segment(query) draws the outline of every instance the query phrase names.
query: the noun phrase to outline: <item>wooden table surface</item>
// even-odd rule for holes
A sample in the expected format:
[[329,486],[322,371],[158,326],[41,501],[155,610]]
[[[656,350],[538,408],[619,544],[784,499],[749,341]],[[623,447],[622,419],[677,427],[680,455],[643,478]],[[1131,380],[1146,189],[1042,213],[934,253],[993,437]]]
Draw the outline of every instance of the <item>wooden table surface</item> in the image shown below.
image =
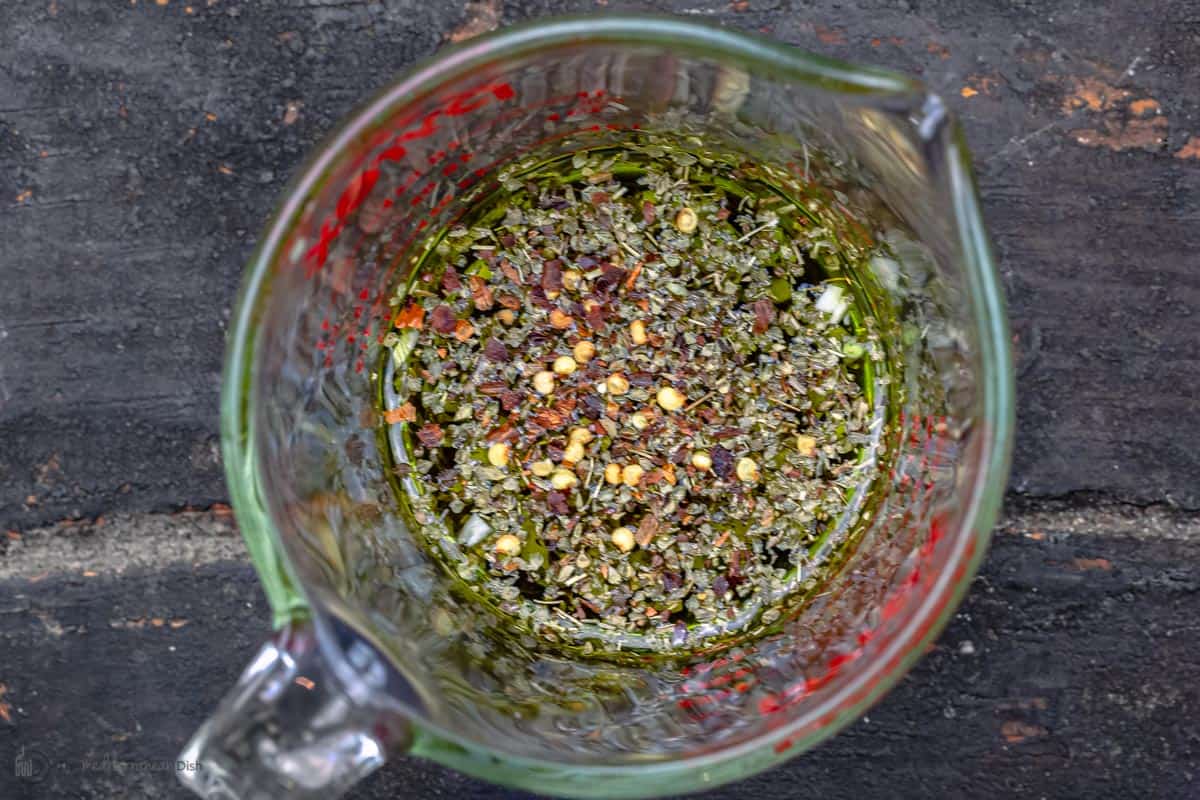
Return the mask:
[[[1200,6],[1194,0],[1021,2],[978,0],[657,0],[634,4],[610,0],[371,0],[9,0],[0,5],[0,770],[0,797],[183,797],[169,771],[106,769],[92,762],[171,760],[268,632],[266,608],[229,519],[217,445],[217,399],[225,329],[242,267],[285,181],[312,145],[368,93],[448,41],[547,13],[653,9],[765,33],[808,50],[919,75],[946,98],[964,123],[1009,304],[1018,361],[1019,425],[1005,521],[971,596],[934,651],[868,717],[816,751],[712,797],[1200,797],[1200,181]],[[517,797],[426,764],[405,761],[372,776],[356,797]],[[42,782],[19,781],[9,766],[24,747],[52,765]]]

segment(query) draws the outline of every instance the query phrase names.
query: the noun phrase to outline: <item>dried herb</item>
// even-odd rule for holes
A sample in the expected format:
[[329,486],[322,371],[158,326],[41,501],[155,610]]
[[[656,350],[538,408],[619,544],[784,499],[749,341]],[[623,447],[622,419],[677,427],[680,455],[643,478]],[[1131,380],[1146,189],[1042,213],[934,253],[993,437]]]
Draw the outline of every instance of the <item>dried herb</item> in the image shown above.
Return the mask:
[[653,143],[641,151],[577,153],[566,167],[503,176],[504,193],[475,212],[476,222],[455,227],[397,299],[396,328],[420,327],[427,307],[430,324],[416,343],[391,335],[397,391],[411,411],[387,411],[386,423],[413,425],[416,441],[395,459],[425,486],[402,499],[429,534],[429,546],[470,589],[550,643],[590,640],[590,651],[633,646],[662,650],[690,647],[756,617],[769,623],[826,557],[817,550],[825,531],[847,511],[848,493],[874,476],[866,451],[873,414],[864,383],[881,356],[877,337],[840,283],[844,245],[810,208],[785,207],[780,196],[734,170],[724,177],[683,152],[670,157]]

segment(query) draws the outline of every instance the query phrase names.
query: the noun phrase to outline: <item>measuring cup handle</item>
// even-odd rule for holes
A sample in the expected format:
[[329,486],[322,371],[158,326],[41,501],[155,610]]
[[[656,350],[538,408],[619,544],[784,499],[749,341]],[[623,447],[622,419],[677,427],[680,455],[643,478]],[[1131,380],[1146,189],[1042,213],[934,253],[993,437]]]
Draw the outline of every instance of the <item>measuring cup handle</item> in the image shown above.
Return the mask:
[[344,681],[320,647],[311,621],[289,623],[264,645],[211,717],[194,735],[179,757],[183,767],[178,773],[183,784],[207,800],[272,800],[276,798],[333,800],[384,763],[390,753],[405,749],[412,741],[407,721],[368,703],[373,679],[368,668],[360,681]]

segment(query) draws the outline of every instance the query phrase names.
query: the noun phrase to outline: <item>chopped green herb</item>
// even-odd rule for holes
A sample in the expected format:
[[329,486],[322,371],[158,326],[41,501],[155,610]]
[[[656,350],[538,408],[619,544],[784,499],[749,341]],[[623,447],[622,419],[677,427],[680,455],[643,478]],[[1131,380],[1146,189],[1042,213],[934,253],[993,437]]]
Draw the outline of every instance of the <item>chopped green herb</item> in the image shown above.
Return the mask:
[[414,415],[384,417],[412,430],[394,461],[412,466],[400,496],[431,552],[479,598],[551,644],[591,641],[590,653],[629,648],[685,652],[717,636],[781,617],[782,604],[811,587],[827,557],[817,547],[847,510],[850,494],[876,477],[869,429],[878,421],[869,371],[861,364],[877,337],[842,278],[844,249],[811,206],[780,205],[785,198],[747,173],[709,168],[687,153],[648,157],[647,148],[577,153],[562,163],[503,174],[500,191],[473,212],[479,223],[453,228],[397,295],[406,327],[389,335],[392,386]]

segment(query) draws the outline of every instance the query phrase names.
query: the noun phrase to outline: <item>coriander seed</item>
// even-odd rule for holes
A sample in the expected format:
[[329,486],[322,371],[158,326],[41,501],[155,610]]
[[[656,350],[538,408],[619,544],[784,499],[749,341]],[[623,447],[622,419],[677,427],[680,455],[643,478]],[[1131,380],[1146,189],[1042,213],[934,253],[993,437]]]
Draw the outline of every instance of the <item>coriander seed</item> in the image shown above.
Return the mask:
[[614,373],[608,376],[605,384],[608,392],[614,395],[624,395],[630,390],[630,382],[620,373]]
[[606,483],[613,485],[619,485],[622,481],[622,465],[615,463],[609,463],[605,468],[604,476]]
[[577,367],[575,360],[570,356],[558,356],[553,363],[553,372],[561,376],[566,376],[575,372]]
[[521,543],[518,537],[512,534],[504,534],[497,538],[494,547],[495,551],[504,555],[511,557],[518,555],[521,551]]
[[697,229],[699,220],[695,211],[688,207],[682,207],[676,215],[674,222],[676,228],[683,233],[691,233]]
[[561,491],[572,488],[578,484],[578,478],[574,473],[567,469],[559,468],[554,471],[550,477],[550,482],[554,489]]
[[749,483],[755,482],[759,479],[760,475],[757,465],[754,460],[748,457],[741,457],[736,464],[736,474],[739,480]]
[[621,472],[621,479],[624,484],[631,487],[636,487],[644,475],[645,471],[640,465],[635,463],[624,466]]
[[576,361],[581,364],[587,362],[594,356],[596,351],[593,343],[587,340],[582,340],[573,347],[573,355]]
[[694,467],[702,471],[706,471],[711,469],[713,463],[710,454],[704,451],[697,451],[692,454],[691,463]]
[[547,477],[553,472],[554,468],[553,462],[547,459],[534,462],[530,467],[530,471],[537,477]]
[[641,320],[635,320],[629,324],[630,335],[632,342],[636,345],[640,345],[645,344],[648,340],[645,323]]
[[796,447],[798,452],[805,457],[813,457],[816,453],[817,445],[817,441],[814,437],[807,435],[797,434],[796,439]]
[[532,381],[535,391],[542,395],[549,395],[554,391],[555,381],[555,376],[552,372],[543,370],[535,374]]
[[572,440],[564,451],[563,458],[564,463],[568,463],[575,464],[583,460],[585,453],[584,446],[579,442]]
[[501,467],[507,465],[509,458],[509,446],[505,443],[500,442],[492,444],[488,449],[487,454],[488,461],[492,466]]
[[685,402],[685,397],[677,390],[671,386],[666,386],[659,389],[656,395],[656,400],[659,406],[668,411],[674,411],[682,408]]
[[610,535],[611,542],[623,553],[627,553],[634,549],[635,543],[634,533],[627,527],[620,527],[613,530]]

